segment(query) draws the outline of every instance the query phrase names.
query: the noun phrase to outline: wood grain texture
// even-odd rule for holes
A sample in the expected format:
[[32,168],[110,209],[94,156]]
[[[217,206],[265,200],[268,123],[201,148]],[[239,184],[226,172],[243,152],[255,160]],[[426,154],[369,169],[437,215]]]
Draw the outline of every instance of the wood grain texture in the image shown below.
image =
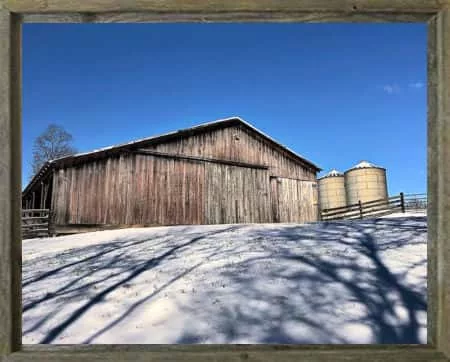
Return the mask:
[[438,179],[434,174],[437,164],[437,149],[431,145],[437,145],[438,138],[437,125],[438,82],[437,61],[437,47],[438,43],[437,34],[437,20],[435,16],[428,25],[427,54],[428,97],[427,124],[427,229],[428,240],[427,247],[427,342],[432,345],[436,345],[437,331],[437,310],[438,304],[435,299],[438,293],[437,276],[437,237],[438,193]]
[[271,198],[272,202],[273,221],[284,223],[301,223],[317,221],[318,219],[317,208],[317,187],[313,188],[314,181],[306,181],[284,178],[272,179],[273,194]]
[[74,167],[69,167],[55,172],[53,182],[55,191],[52,197],[52,202],[55,222],[58,228],[63,225],[114,225],[159,225],[204,224],[204,200],[202,187],[203,183],[205,162],[181,158],[171,158],[140,154],[128,154],[101,160],[93,161]]
[[292,362],[360,362],[364,361],[375,362],[443,362],[448,361],[443,354],[430,348],[411,346],[362,346],[351,348],[340,348],[340,346],[326,347],[317,346],[313,347],[273,346],[241,346],[237,345],[209,346],[138,346],[117,345],[113,346],[52,346],[52,350],[28,346],[24,352],[13,353],[7,362],[28,362],[32,360],[36,362],[53,361],[69,362],[80,361],[84,359],[91,361],[119,361],[123,362],[158,361],[175,361],[256,362],[277,362],[281,361]]
[[239,167],[234,166],[209,163],[205,165],[205,210],[206,224],[258,223],[265,223],[272,222],[271,217],[267,170]]
[[195,12],[199,13],[212,14],[226,12],[262,12],[279,11],[283,12],[302,11],[318,12],[329,11],[346,12],[355,11],[378,12],[432,12],[440,10],[449,4],[449,0],[336,0],[332,1],[326,0],[230,0],[226,1],[216,0],[199,1],[195,0],[138,0],[134,1],[114,0],[6,0],[5,5],[9,11],[23,13],[29,12],[42,13],[73,12],[116,12],[145,11],[161,13],[190,13]]
[[21,341],[21,310],[20,306],[21,294],[21,199],[21,131],[20,127],[21,91],[20,64],[21,64],[20,41],[20,26],[16,17],[4,10],[0,9],[0,82],[1,86],[0,97],[0,322],[0,356],[9,353],[18,349]]
[[[301,222],[318,221],[311,186],[307,196],[297,189],[303,182],[316,183],[316,171],[308,164],[270,142],[256,132],[241,125],[229,125],[222,128],[214,128],[170,140],[144,148],[130,149],[101,158],[87,160],[62,167],[53,177],[51,208],[57,229],[64,226],[135,225],[219,224],[228,223],[263,223],[278,220],[282,222]],[[281,211],[274,214],[271,209],[269,179],[270,174],[285,178],[286,185],[292,183],[292,187],[286,187],[287,193],[280,193],[277,206]],[[44,185],[51,183],[50,173],[43,181],[35,183],[24,197],[23,203],[35,208],[41,208],[44,197]]]
[[221,22],[290,22],[316,23],[337,22],[371,22],[375,23],[396,22],[426,22],[434,12],[427,12],[393,13],[386,12],[382,13],[376,12],[371,12],[365,13],[350,11],[352,12],[332,12],[328,11],[317,13],[313,13],[302,11],[293,11],[288,13],[279,11],[254,12],[212,13],[208,14],[202,13],[157,13],[145,11],[147,12],[128,12],[124,13],[118,12],[94,13],[52,13],[48,14],[44,13],[27,13],[23,15],[23,22],[28,23],[154,23],[177,22],[198,22],[202,23]]
[[446,10],[439,13],[435,20],[430,23],[428,65],[429,76],[428,121],[428,182],[429,204],[429,269],[430,287],[429,296],[431,300],[431,327],[435,329],[428,335],[435,346],[450,358],[450,217],[450,11]]
[[316,174],[309,169],[307,165],[290,156],[287,152],[283,152],[276,148],[257,134],[241,126],[231,126],[229,127],[216,129],[203,133],[181,138],[151,146],[146,147],[146,149],[171,155],[198,157],[214,160],[234,161],[243,163],[242,166],[255,165],[264,165],[268,166],[270,175],[274,175],[289,178],[303,179],[312,181],[316,180]]
[[[0,15],[0,79],[2,86],[0,93],[0,319],[0,357],[2,361],[69,361],[91,360],[114,361],[298,361],[316,362],[331,361],[343,362],[362,361],[383,362],[448,361],[449,331],[449,296],[450,270],[449,259],[450,221],[449,122],[449,62],[449,11],[442,11],[435,21],[430,21],[428,141],[429,199],[429,297],[430,307],[437,315],[430,322],[434,331],[429,332],[432,346],[357,346],[353,348],[338,346],[329,347],[229,346],[25,346],[23,351],[9,354],[17,349],[20,336],[20,271],[18,267],[20,244],[16,238],[20,229],[16,214],[16,191],[20,189],[20,179],[18,171],[20,167],[20,129],[19,116],[20,102],[14,95],[19,93],[17,66],[19,62],[12,44],[20,44],[18,36],[19,30],[9,11],[1,10]],[[277,13],[281,22],[283,17],[289,21],[289,13],[311,11],[310,18],[319,18],[326,12],[341,20],[350,19],[354,21],[371,12],[369,21],[376,21],[377,14],[381,14],[380,18],[396,19],[397,15],[426,14],[448,8],[448,1],[414,0],[366,0],[358,1],[292,0],[275,2],[270,0],[252,1],[160,1],[156,0],[128,2],[120,0],[73,1],[49,0],[8,0],[4,5],[13,12],[32,14],[26,20],[43,13],[67,13],[62,15],[51,15],[55,21],[65,16],[74,19],[81,18],[85,22],[109,12],[131,11],[136,12],[147,11],[142,17],[167,17],[165,21],[183,18],[210,21],[220,20],[222,15],[231,20],[255,19],[267,15],[267,21]],[[106,14],[105,19],[132,19],[138,16],[137,14]]]
[[[176,159],[197,161],[224,164],[235,166],[253,168],[264,169],[268,169],[268,166],[243,162],[235,161],[231,159],[223,158],[221,159],[217,158],[192,156],[192,155],[178,153],[172,153],[162,152],[145,149],[140,149],[135,151],[131,151],[131,153],[138,154],[149,155],[153,155],[161,157],[165,157],[171,159]],[[201,145],[197,144],[196,146],[198,147]],[[188,143],[189,141],[192,139],[188,139]]]

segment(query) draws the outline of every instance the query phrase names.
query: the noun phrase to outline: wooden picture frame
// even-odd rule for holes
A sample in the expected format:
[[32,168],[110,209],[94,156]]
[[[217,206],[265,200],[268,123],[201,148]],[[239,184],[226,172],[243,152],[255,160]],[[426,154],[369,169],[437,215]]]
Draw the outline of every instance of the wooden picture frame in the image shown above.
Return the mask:
[[[0,269],[0,355],[1,361],[121,361],[270,361],[366,361],[370,362],[403,361],[450,361],[450,0],[180,0],[1,0],[0,5]],[[21,24],[25,22],[73,22],[77,23],[140,22],[184,22],[190,22],[390,22],[426,22],[428,26],[428,260],[428,345],[342,345],[338,346],[316,345],[193,345],[189,346],[171,345],[57,345],[21,345],[21,245],[20,222],[21,194]]]

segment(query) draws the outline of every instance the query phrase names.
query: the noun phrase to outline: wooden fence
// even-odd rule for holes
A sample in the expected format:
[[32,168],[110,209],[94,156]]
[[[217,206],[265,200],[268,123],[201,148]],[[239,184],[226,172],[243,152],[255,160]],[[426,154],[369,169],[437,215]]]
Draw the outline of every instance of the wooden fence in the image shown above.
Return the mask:
[[53,225],[51,221],[52,220],[50,210],[46,209],[22,209],[22,239],[40,237],[46,237],[54,234]]
[[367,202],[363,202],[359,201],[358,203],[341,207],[321,210],[321,220],[326,221],[332,220],[355,219],[362,219],[368,217],[372,217],[385,215],[396,212],[406,212],[405,196],[402,192],[398,195],[384,199],[375,200]]
[[415,211],[422,211],[427,209],[427,194],[406,194],[408,195],[404,195],[405,203],[405,208],[406,210]]

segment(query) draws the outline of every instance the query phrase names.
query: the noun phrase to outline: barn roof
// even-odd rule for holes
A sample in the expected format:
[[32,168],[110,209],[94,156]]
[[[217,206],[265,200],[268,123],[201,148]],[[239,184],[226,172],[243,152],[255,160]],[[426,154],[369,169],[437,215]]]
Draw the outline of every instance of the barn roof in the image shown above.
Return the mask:
[[125,151],[160,143],[172,140],[177,138],[190,136],[196,134],[206,132],[215,129],[223,128],[235,125],[240,125],[258,134],[264,139],[276,147],[288,153],[293,158],[302,163],[307,165],[319,173],[322,170],[318,166],[275,140],[239,117],[229,117],[231,118],[221,119],[180,130],[159,135],[132,141],[127,143],[119,144],[83,153],[79,153],[69,156],[63,157],[46,162],[38,173],[33,178],[24,190],[23,196],[31,189],[33,185],[46,175],[50,170],[56,167],[61,167],[86,160],[94,159],[119,153]]

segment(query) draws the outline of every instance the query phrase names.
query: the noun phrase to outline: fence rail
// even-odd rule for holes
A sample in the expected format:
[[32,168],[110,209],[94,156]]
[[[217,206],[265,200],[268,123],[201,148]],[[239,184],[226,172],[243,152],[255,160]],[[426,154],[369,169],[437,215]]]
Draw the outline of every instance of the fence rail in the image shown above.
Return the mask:
[[22,209],[21,221],[22,231],[22,237],[24,238],[46,237],[54,234],[53,225],[51,221],[52,219],[50,210],[46,209]]
[[406,212],[406,210],[426,210],[427,206],[427,194],[409,194],[399,193],[401,194],[385,199],[381,199],[365,202],[360,201],[357,203],[341,207],[325,209],[321,211],[321,219],[324,221],[350,219],[362,219],[368,217],[381,216],[396,212]]
[[427,194],[408,194],[406,195],[405,196],[405,208],[408,210],[426,210],[427,208]]

